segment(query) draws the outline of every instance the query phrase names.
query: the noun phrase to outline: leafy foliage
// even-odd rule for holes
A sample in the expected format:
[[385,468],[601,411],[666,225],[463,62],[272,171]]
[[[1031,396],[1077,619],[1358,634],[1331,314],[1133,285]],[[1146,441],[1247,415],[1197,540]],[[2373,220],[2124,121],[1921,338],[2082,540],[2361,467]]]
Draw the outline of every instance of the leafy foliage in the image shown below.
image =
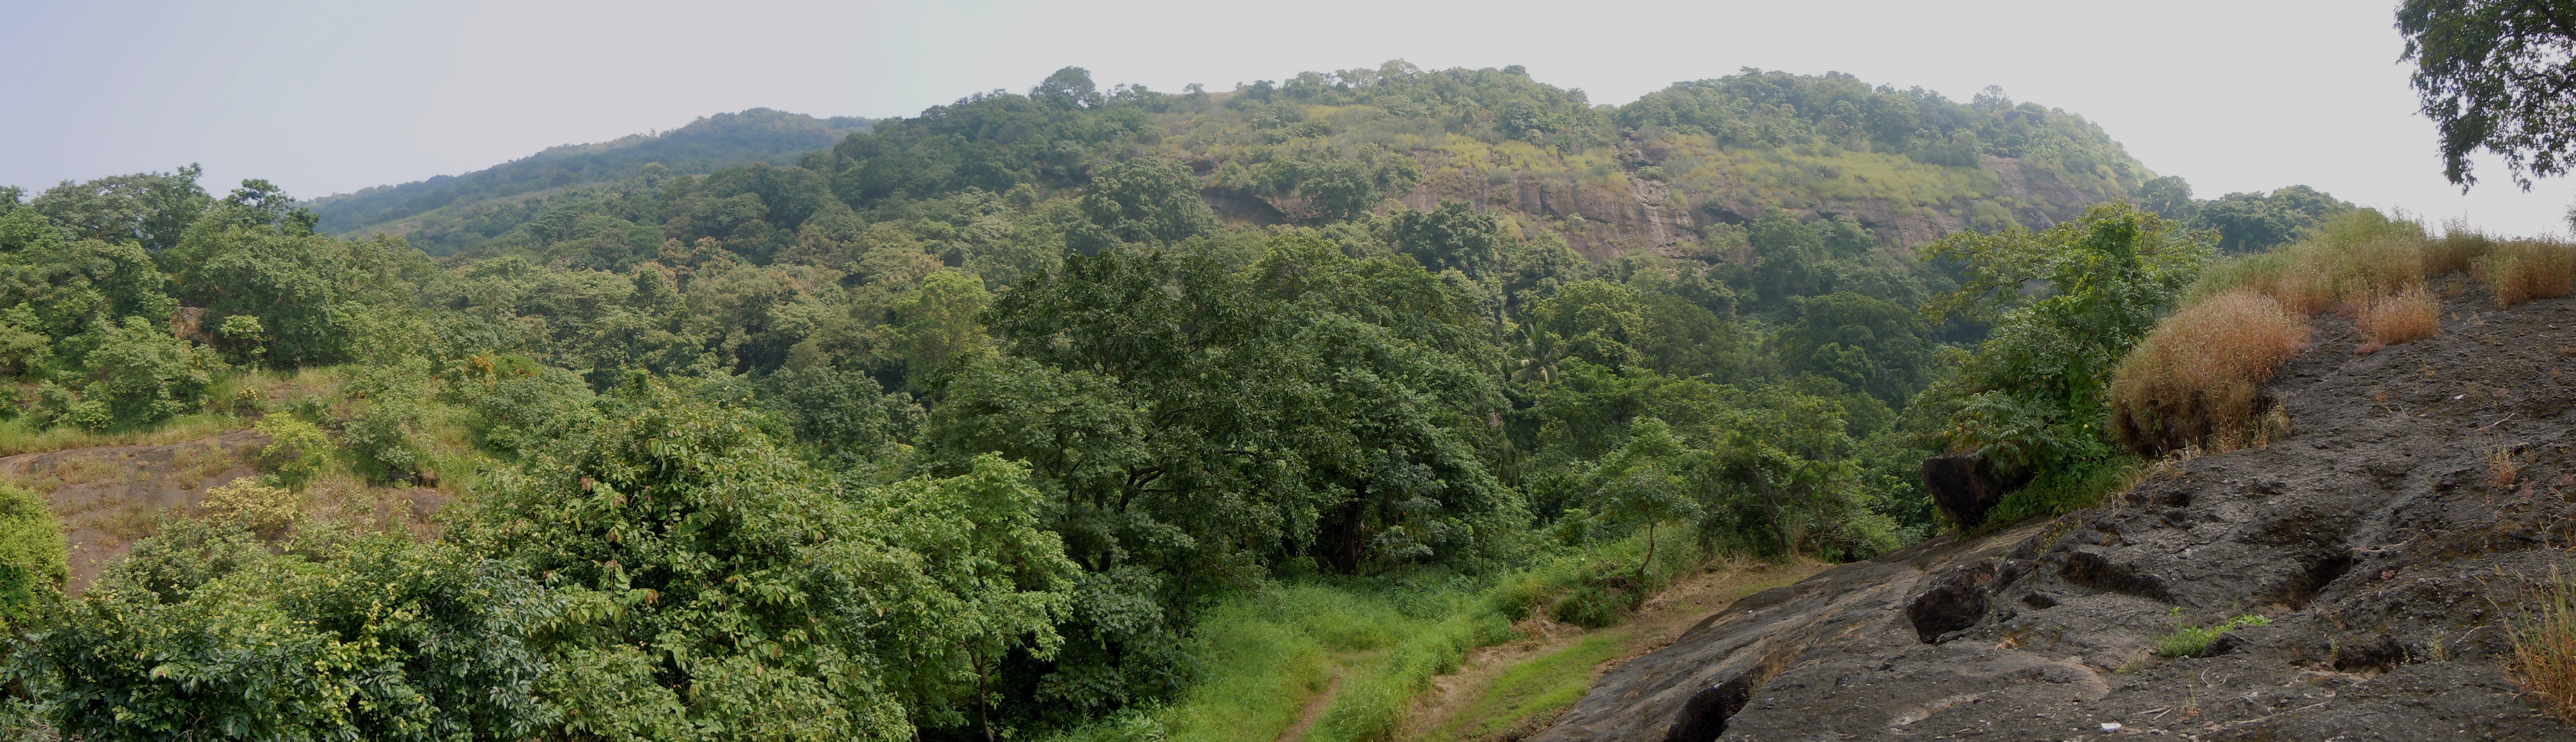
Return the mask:
[[16,632],[30,627],[58,601],[68,573],[67,555],[61,527],[41,497],[17,486],[0,486],[0,626]]
[[2421,100],[2421,112],[2436,123],[2447,179],[2466,188],[2476,183],[2470,156],[2481,148],[2502,157],[2514,180],[2528,190],[2534,178],[2564,174],[2571,145],[2569,110],[2571,52],[2576,50],[2576,30],[2571,30],[2565,7],[2545,0],[2408,0],[2397,8],[2397,27],[2407,41],[2402,59],[2416,64],[2410,80]]
[[[1419,640],[1326,637],[1385,657],[1317,727],[1336,738],[1381,736],[1428,677],[1541,604],[1569,619],[1610,622],[1684,563],[1716,552],[1865,559],[1939,528],[1912,474],[1930,446],[1986,447],[2039,462],[2099,459],[2098,382],[2197,265],[2203,238],[2136,210],[2107,209],[2039,234],[2012,225],[2073,217],[2073,206],[2007,197],[1988,165],[2009,157],[2091,200],[2128,194],[2152,177],[2081,117],[1985,93],[1963,104],[1848,79],[1748,71],[1609,108],[1511,69],[1425,71],[1399,62],[1210,91],[1101,87],[1079,68],[819,142],[854,123],[749,111],[655,138],[560,150],[481,173],[303,203],[256,179],[217,199],[195,188],[195,170],[123,176],[0,198],[0,365],[28,401],[28,426],[138,434],[169,422],[265,432],[261,479],[221,486],[194,517],[173,516],[75,602],[33,602],[7,692],[66,734],[86,738],[1015,739],[1139,718],[1226,675],[1200,664],[1212,626],[1264,590],[1325,582],[1380,594]],[[1577,215],[1504,203],[1634,183],[1660,181],[1675,209],[1740,208],[1753,218],[1691,229],[1676,251],[1617,253]],[[1923,261],[1855,218],[1817,213],[1826,198],[1940,210],[1975,228]],[[453,497],[433,525],[376,518],[395,484]],[[1507,611],[1468,595],[1553,574]],[[2332,200],[2287,188],[2262,198],[2298,215]],[[2159,197],[2208,213],[2177,179]]]
[[[1946,449],[1979,453],[2001,466],[2034,468],[2043,479],[2088,476],[2088,468],[2114,459],[2104,405],[2113,369],[2197,277],[2210,252],[2204,235],[2184,231],[2168,220],[2121,203],[2096,207],[2082,219],[2036,233],[2018,229],[1992,235],[1962,235],[1936,245],[1933,255],[1965,264],[1969,273],[1961,288],[1928,306],[1930,312],[1984,314],[1996,317],[1994,334],[1969,354],[1951,376],[1923,392],[1912,405],[1944,421],[1936,437]],[[2047,287],[2035,293],[2025,289],[2033,284]]]

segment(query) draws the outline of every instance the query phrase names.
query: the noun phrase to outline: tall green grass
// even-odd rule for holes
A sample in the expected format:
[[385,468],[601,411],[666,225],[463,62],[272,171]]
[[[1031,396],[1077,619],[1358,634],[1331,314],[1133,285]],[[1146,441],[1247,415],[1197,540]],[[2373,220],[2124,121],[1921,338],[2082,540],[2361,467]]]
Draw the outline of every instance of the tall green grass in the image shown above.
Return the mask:
[[[1588,590],[1598,590],[1606,574],[1634,583],[1647,546],[1641,533],[1620,540],[1561,547],[1524,569],[1481,579],[1418,574],[1411,579],[1302,580],[1235,595],[1204,614],[1195,627],[1193,659],[1203,672],[1187,691],[1161,707],[1131,711],[1049,738],[1057,742],[1270,740],[1294,726],[1322,693],[1334,694],[1304,738],[1315,742],[1370,742],[1389,739],[1435,676],[1456,671],[1471,651],[1518,637],[1511,625]],[[1688,539],[1666,537],[1659,544],[1630,607],[1654,587],[1699,570],[1709,558]],[[1582,691],[1548,687],[1549,697]]]

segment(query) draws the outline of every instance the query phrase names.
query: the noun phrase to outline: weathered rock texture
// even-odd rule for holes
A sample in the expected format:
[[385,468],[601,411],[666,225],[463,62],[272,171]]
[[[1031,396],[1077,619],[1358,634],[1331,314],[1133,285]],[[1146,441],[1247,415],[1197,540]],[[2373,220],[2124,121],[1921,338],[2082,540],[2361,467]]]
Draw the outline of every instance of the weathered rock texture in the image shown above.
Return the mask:
[[[2262,740],[2576,739],[2576,730],[2519,694],[2506,669],[2513,622],[2576,550],[2576,480],[2568,409],[2576,402],[2576,304],[2560,298],[2497,313],[2477,288],[2450,299],[2441,336],[2359,357],[2347,318],[2320,317],[2315,349],[2292,362],[2266,390],[2284,400],[2298,435],[2271,446],[2174,463],[2105,506],[1971,540],[1942,539],[1749,597],[1706,620],[1671,646],[1614,669],[1538,740],[2065,739],[2102,736],[2104,723],[2121,724],[2118,734]],[[2209,623],[2247,612],[2270,617],[2269,625],[2239,629],[2196,658],[2157,657],[2150,648],[2181,621]],[[2520,468],[2509,482],[2495,474],[2499,450]]]

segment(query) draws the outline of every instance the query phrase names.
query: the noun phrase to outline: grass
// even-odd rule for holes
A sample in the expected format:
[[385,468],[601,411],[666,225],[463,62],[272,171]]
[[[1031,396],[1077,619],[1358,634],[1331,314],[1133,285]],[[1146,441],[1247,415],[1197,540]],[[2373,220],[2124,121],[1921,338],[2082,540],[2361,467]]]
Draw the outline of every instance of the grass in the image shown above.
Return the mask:
[[[1409,584],[1393,580],[1304,580],[1228,597],[1202,616],[1194,629],[1190,663],[1204,671],[1180,696],[1157,708],[1128,711],[1049,738],[1057,742],[1124,740],[1273,740],[1296,724],[1322,693],[1332,692],[1329,703],[1302,739],[1322,742],[1388,740],[1435,676],[1454,672],[1473,649],[1518,638],[1511,625],[1595,584],[1602,564],[1625,565],[1614,572],[1632,581],[1646,549],[1642,533],[1625,539],[1565,550],[1528,568],[1476,584],[1463,580]],[[1699,569],[1708,559],[1686,539],[1664,539],[1648,569],[1647,584],[1667,584],[1673,576]],[[1561,696],[1566,674],[1543,669],[1524,672],[1526,700]],[[1582,682],[1588,686],[1590,665],[1580,665]],[[1574,656],[1549,667],[1561,669],[1580,659]]]
[[1510,668],[1495,677],[1475,702],[1438,736],[1453,739],[1489,739],[1523,731],[1535,720],[1552,719],[1558,711],[1574,704],[1593,683],[1592,669],[1627,651],[1631,638],[1604,633],[1590,635],[1570,646]]
[[1199,625],[1195,657],[1209,672],[1160,717],[1170,740],[1274,739],[1299,720],[1306,706],[1337,677],[1360,672],[1384,661],[1401,638],[1425,632],[1425,620],[1410,616],[1385,598],[1316,584],[1287,586],[1226,601],[1208,613]]
[[2280,366],[2305,349],[2309,334],[2306,323],[2279,300],[2241,289],[2202,301],[2166,318],[2119,365],[2111,388],[2113,432],[2134,451],[2153,456],[2194,445],[2222,452],[2267,441],[2259,407],[2259,388]]
[[2520,461],[2508,447],[2499,446],[2491,449],[2486,459],[2489,471],[2487,483],[2496,490],[2509,490],[2520,480],[2522,465]]
[[50,452],[80,448],[121,445],[161,445],[199,439],[250,427],[249,420],[218,413],[196,413],[180,416],[149,430],[105,432],[90,432],[66,426],[39,428],[34,421],[23,417],[0,421],[0,456]]
[[[2114,433],[2134,452],[2150,457],[2189,447],[2220,451],[2268,442],[2287,435],[2286,418],[2257,408],[2258,387],[2304,345],[2307,319],[2327,311],[2347,312],[2371,339],[2356,352],[2367,353],[2432,336],[2439,331],[2440,304],[2431,291],[2431,279],[2467,269],[2493,289],[2499,306],[2567,294],[2576,282],[2576,250],[2561,242],[2538,240],[2501,241],[2457,223],[2448,224],[2436,238],[2418,221],[2365,208],[2335,219],[2290,244],[2262,253],[2231,258],[2210,266],[2185,297],[2181,310],[2165,320],[2121,363],[2111,391]],[[2466,290],[2462,283],[2447,280],[2441,292],[2454,297]]]
[[2357,327],[2373,339],[2360,351],[2365,354],[2391,346],[2429,338],[2437,333],[2440,314],[2440,303],[2427,288],[2419,285],[2372,301],[2359,312]]
[[2535,240],[2515,240],[2498,244],[2486,254],[2475,259],[2471,266],[2472,275],[2490,286],[2494,304],[2499,309],[2506,309],[2529,301],[2567,296],[2576,286],[2576,250],[2565,244]]
[[[2219,637],[2240,628],[2269,625],[2269,619],[2259,615],[2243,614],[2213,626],[2181,626],[2174,632],[2156,640],[2156,648],[2159,655],[2170,658],[2192,657],[2200,655]],[[2176,607],[2173,611],[2178,617],[2183,609]]]
[[2511,637],[2511,659],[2508,668],[2512,678],[2528,692],[2543,699],[2552,712],[2569,721],[2576,721],[2576,586],[2561,578],[2554,565],[2537,610],[2524,613],[2513,627]]

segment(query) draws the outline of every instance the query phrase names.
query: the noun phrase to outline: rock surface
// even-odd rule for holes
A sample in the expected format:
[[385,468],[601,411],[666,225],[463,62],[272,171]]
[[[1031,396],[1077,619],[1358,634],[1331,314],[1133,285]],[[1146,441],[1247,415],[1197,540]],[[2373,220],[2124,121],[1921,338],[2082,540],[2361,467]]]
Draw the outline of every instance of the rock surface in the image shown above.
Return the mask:
[[[1613,669],[1537,740],[2065,739],[2118,735],[2267,740],[2576,739],[2576,730],[2521,695],[2507,673],[2511,625],[2576,551],[2576,479],[2568,409],[2576,403],[2576,302],[2557,298],[2496,312],[2481,289],[2454,284],[2439,336],[2358,357],[2349,318],[2320,316],[2313,350],[2287,365],[2265,391],[2282,401],[2298,432],[2273,446],[2165,463],[2105,506],[1964,541],[1946,537],[1749,597],[1706,619],[1671,646]],[[2222,637],[2198,657],[2158,657],[2151,647],[2186,621],[2207,626],[2246,613],[2270,618]],[[2498,476],[2498,455],[2512,459],[2514,476]]]

